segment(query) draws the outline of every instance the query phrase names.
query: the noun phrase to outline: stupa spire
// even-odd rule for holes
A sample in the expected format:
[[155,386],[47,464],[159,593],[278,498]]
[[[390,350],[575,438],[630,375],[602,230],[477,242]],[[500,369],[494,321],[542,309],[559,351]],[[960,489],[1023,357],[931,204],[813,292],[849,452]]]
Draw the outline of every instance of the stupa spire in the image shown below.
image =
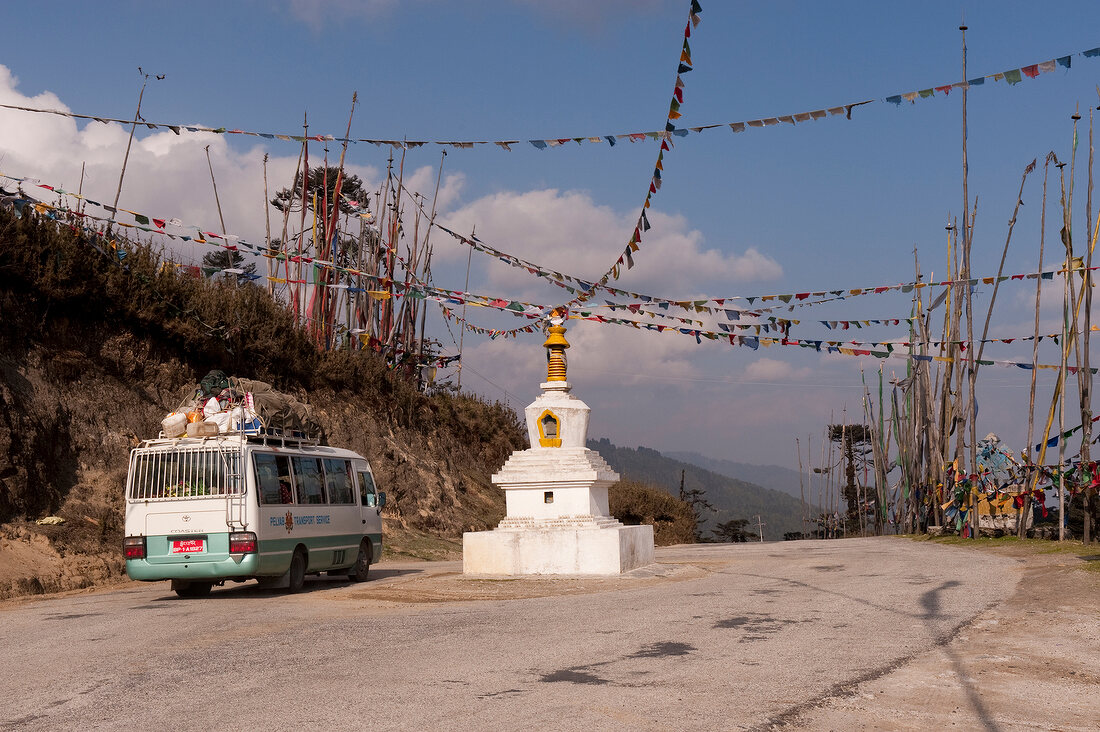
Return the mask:
[[567,361],[565,352],[570,346],[564,336],[566,329],[563,325],[566,313],[565,308],[556,308],[551,314],[549,319],[551,324],[548,329],[548,336],[544,344],[547,349],[547,382],[566,382]]

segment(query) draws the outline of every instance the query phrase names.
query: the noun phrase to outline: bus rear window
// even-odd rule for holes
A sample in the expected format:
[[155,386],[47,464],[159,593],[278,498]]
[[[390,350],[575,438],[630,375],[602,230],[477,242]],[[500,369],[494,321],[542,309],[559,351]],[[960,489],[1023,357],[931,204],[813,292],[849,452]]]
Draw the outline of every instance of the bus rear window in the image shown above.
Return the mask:
[[298,504],[322,504],[326,502],[324,493],[322,480],[323,476],[320,459],[315,458],[293,457],[293,466],[297,491]]
[[239,468],[241,455],[237,452],[214,449],[181,449],[183,450],[138,452],[131,459],[128,496],[136,500],[198,498],[212,496],[221,496],[240,493]]

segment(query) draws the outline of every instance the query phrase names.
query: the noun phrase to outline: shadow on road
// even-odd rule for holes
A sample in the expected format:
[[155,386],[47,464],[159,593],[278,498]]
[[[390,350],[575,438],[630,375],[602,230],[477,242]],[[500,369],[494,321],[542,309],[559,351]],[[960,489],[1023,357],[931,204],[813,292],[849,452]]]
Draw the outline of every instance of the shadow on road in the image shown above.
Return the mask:
[[[880,610],[920,620],[928,625],[930,637],[934,646],[941,647],[949,659],[972,708],[985,730],[992,732],[1000,732],[1000,729],[992,719],[979,694],[976,686],[965,672],[961,659],[949,645],[966,622],[958,623],[945,631],[942,626],[955,618],[943,612],[942,597],[944,592],[962,584],[954,580],[943,582],[938,586],[923,593],[919,599],[920,613],[883,605],[861,597],[785,577],[747,573],[739,573],[743,576],[770,580],[838,597]],[[816,698],[808,700],[772,717],[764,724],[752,729],[770,729],[788,724],[806,710],[827,699],[849,693],[860,684],[876,679],[908,663],[925,651],[919,650],[853,678],[835,685]]]
[[[944,653],[950,660],[955,674],[959,681],[973,710],[985,729],[991,732],[999,732],[999,728],[992,719],[980,696],[976,685],[967,673],[961,660],[948,641],[941,644]],[[924,611],[923,619],[930,625],[930,630],[935,636],[937,625],[946,619],[941,610],[941,595],[944,591],[960,585],[960,581],[945,581],[938,587],[923,593],[919,601]]]
[[[424,570],[407,568],[397,568],[379,569],[372,566],[367,582],[356,583],[349,580],[343,575],[332,576],[320,575],[308,575],[299,595],[308,594],[340,588],[355,586],[369,587],[373,584],[392,578],[408,575],[422,574]],[[156,598],[151,602],[198,601],[211,601],[246,598],[268,598],[274,595],[287,595],[285,588],[274,588],[262,587],[256,582],[250,580],[242,583],[228,583],[221,587],[215,587],[208,596],[197,598],[180,598],[173,593]]]
[[844,599],[883,611],[921,619],[924,616],[901,609],[873,602],[864,598],[850,594],[829,589],[809,583],[784,577],[746,573],[730,573],[745,576],[775,581],[825,594],[833,595]]

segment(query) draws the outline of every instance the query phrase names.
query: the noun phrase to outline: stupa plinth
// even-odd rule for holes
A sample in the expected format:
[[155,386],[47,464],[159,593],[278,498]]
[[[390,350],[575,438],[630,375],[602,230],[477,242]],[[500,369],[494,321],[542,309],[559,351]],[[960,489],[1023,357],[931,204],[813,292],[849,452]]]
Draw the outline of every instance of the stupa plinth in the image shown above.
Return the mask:
[[509,575],[561,574],[570,575],[615,575],[654,562],[653,526],[625,526],[609,514],[608,488],[620,478],[597,452],[586,447],[590,407],[572,394],[566,375],[564,312],[554,311],[547,341],[547,381],[541,385],[541,394],[524,410],[531,448],[514,453],[491,481],[506,492],[506,516],[493,531],[463,533],[463,569],[466,574]]

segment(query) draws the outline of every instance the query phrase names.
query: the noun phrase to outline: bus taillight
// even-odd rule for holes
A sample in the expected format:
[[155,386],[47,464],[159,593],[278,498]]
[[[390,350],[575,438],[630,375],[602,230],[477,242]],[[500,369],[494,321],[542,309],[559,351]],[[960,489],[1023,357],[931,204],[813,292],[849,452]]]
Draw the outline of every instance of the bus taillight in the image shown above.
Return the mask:
[[146,553],[145,536],[129,536],[124,538],[123,547],[125,560],[138,559],[144,559]]
[[235,532],[230,534],[229,539],[229,553],[233,554],[244,553],[255,553],[257,550],[257,537],[255,533],[251,532]]

